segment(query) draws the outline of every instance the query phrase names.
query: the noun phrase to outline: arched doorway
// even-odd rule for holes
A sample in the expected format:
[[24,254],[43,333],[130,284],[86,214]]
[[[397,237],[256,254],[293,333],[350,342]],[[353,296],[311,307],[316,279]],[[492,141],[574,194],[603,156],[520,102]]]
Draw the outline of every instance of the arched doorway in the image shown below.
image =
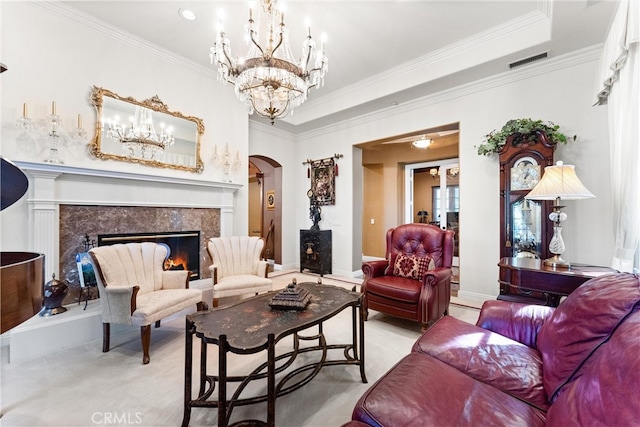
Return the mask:
[[249,234],[259,236],[265,239],[265,257],[277,264],[282,264],[282,243],[281,239],[282,221],[282,166],[274,160],[263,156],[249,156],[249,163]]

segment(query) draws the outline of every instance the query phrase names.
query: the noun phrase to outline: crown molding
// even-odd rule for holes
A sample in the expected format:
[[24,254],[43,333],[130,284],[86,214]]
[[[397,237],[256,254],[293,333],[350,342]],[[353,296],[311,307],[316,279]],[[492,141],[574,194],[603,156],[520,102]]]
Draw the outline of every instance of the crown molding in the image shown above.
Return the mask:
[[531,64],[525,67],[508,71],[468,83],[394,106],[384,108],[349,119],[314,129],[310,131],[297,134],[298,141],[329,135],[357,126],[363,126],[370,123],[388,119],[393,116],[403,115],[416,110],[497,87],[517,82],[586,63],[599,61],[602,52],[603,44],[597,44],[554,58],[550,58],[545,61]]
[[[542,25],[551,25],[547,16],[537,11],[533,11],[507,22],[479,33],[475,34],[449,46],[442,48],[424,56],[418,58],[410,63],[405,64],[389,71],[392,73],[404,70],[415,71],[432,67],[436,64],[453,57],[473,51],[492,41],[509,37],[518,32]],[[402,74],[398,74],[395,78],[400,78]]]
[[[364,100],[362,94],[369,94],[376,93],[375,97],[384,96],[388,94],[380,94],[380,87],[389,87],[389,81],[404,82],[411,80],[411,76],[432,74],[434,70],[442,69],[448,60],[452,65],[458,57],[466,57],[467,61],[465,65],[467,69],[486,61],[492,58],[478,58],[477,63],[468,62],[469,57],[475,56],[486,45],[494,45],[502,40],[513,40],[532,33],[537,39],[534,44],[540,44],[550,41],[551,23],[547,14],[540,11],[533,11],[519,17],[469,37],[408,62],[403,63],[381,73],[371,76],[345,88],[337,93],[319,97],[312,102],[296,108],[296,115],[282,120],[293,125],[299,125],[316,118],[313,112],[331,110],[336,104],[345,107],[344,100],[357,100],[353,103],[361,103],[371,101],[371,95],[364,95],[368,97]],[[492,47],[491,52],[494,56],[503,56],[507,53],[497,51]],[[408,88],[389,89],[397,92]],[[430,79],[435,79],[442,76],[436,76]],[[543,4],[549,1],[543,0]]]
[[296,140],[292,132],[285,130],[277,128],[270,124],[265,121],[249,120],[249,131],[255,131],[260,133],[266,135],[276,138],[280,138],[289,140],[293,142]]
[[212,77],[212,70],[162,47],[107,23],[70,6],[66,5],[61,2],[47,1],[36,1],[30,3],[34,6],[58,15],[79,24],[119,42],[140,50],[168,62],[183,66],[197,72]]

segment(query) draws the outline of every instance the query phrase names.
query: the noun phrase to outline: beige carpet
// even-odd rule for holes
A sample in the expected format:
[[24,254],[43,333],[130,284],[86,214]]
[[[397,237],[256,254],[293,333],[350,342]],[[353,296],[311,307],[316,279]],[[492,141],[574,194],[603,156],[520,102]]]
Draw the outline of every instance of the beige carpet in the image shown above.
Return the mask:
[[[152,330],[151,364],[142,366],[138,327],[111,338],[111,352],[101,353],[101,339],[39,359],[8,364],[8,346],[2,346],[0,422],[1,426],[94,426],[98,425],[177,426],[181,423],[183,410],[184,364],[184,318],[176,318],[162,323],[162,328]],[[372,312],[365,326],[366,345],[365,362],[368,384],[362,384],[357,366],[333,366],[323,368],[315,378],[300,389],[276,400],[276,424],[283,427],[318,426],[338,426],[350,419],[352,409],[358,399],[371,385],[409,351],[420,333],[420,325]],[[324,329],[328,344],[350,342],[351,318],[348,310],[325,322]],[[231,355],[229,362],[229,373],[243,373],[265,360],[265,352],[254,355]],[[233,412],[232,422],[244,419],[266,419],[266,403],[236,408]],[[194,408],[191,417],[191,426],[217,425],[216,409]],[[285,287],[294,276],[300,282],[317,280],[317,276],[301,274],[297,272],[277,272],[273,274],[276,287]],[[477,320],[477,310],[451,305],[451,314],[471,322]],[[326,276],[323,283],[350,288],[360,283],[356,280]],[[285,339],[276,346],[278,351],[290,351],[291,340]],[[216,366],[217,356],[216,351],[209,351],[209,366]],[[308,354],[303,357],[310,360],[317,355]],[[198,355],[198,343],[193,352]]]

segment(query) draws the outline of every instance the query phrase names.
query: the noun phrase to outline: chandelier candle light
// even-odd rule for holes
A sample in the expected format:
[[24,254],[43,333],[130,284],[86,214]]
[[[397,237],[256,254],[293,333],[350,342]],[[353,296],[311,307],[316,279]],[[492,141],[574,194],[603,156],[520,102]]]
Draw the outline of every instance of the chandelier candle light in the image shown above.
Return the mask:
[[595,197],[581,182],[576,174],[574,165],[564,165],[562,161],[558,161],[555,166],[547,166],[542,178],[534,188],[525,197],[526,199],[537,200],[554,200],[553,211],[549,214],[549,218],[554,224],[554,233],[549,245],[549,251],[555,255],[543,261],[545,265],[555,268],[569,269],[571,264],[560,257],[565,252],[565,246],[561,232],[561,222],[567,219],[567,215],[560,210],[565,207],[560,205],[562,199],[567,200],[575,200],[591,198]]
[[164,123],[160,123],[160,135],[156,131],[153,123],[152,112],[150,109],[136,105],[135,115],[130,118],[130,125],[121,125],[119,116],[114,116],[113,120],[107,119],[101,123],[101,132],[108,137],[118,140],[129,153],[129,157],[135,157],[145,159],[153,159],[159,156],[169,146],[173,145],[175,141],[172,127],[166,127]]
[[260,44],[258,24],[253,20],[253,11],[249,8],[249,20],[246,28],[249,50],[245,56],[233,60],[230,49],[230,43],[221,25],[214,45],[211,49],[211,61],[218,69],[218,78],[235,86],[235,92],[238,98],[248,106],[250,114],[255,113],[270,120],[273,125],[275,118],[283,118],[295,107],[301,105],[307,98],[309,89],[323,85],[328,66],[323,40],[320,51],[316,50],[315,42],[312,38],[310,27],[302,47],[302,58],[296,62],[290,48],[288,31],[284,22],[284,13],[277,11],[277,0],[260,0],[266,21],[265,40]]

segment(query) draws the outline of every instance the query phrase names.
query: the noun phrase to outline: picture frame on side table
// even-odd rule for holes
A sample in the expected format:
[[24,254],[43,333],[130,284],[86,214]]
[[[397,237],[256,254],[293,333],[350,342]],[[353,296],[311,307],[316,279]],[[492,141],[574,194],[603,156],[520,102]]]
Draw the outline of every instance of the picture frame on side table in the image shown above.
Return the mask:
[[89,257],[88,252],[81,252],[76,254],[76,260],[78,272],[78,276],[81,288],[80,289],[80,297],[77,304],[79,304],[84,300],[85,303],[84,310],[87,308],[88,302],[91,297],[91,288],[96,289],[97,287],[97,283],[95,271]]
[[76,255],[76,259],[78,271],[79,280],[81,288],[92,287],[97,286],[95,272],[89,258],[88,252],[81,252]]

